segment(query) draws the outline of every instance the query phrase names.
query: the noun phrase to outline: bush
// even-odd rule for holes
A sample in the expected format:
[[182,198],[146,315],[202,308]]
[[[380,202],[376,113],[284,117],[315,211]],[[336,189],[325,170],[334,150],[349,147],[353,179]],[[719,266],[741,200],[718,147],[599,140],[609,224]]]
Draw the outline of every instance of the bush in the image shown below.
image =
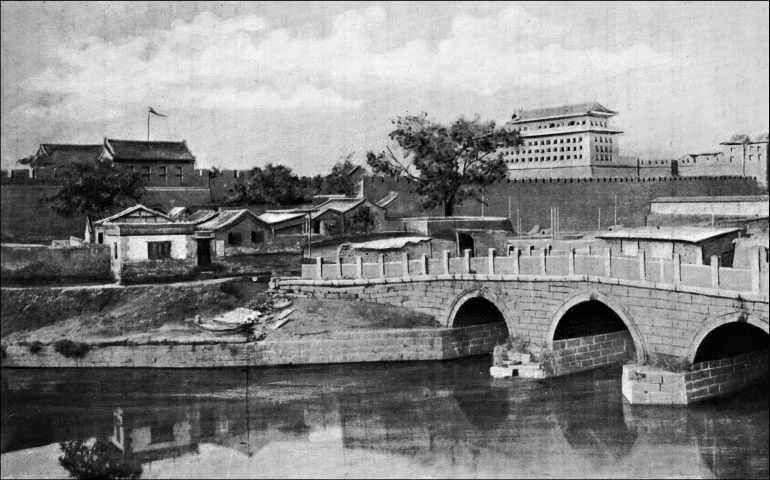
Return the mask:
[[40,352],[43,348],[43,343],[39,341],[34,341],[30,343],[29,343],[27,347],[29,352],[34,354]]
[[76,342],[66,339],[55,341],[54,346],[55,351],[68,358],[84,358],[90,349],[90,345],[80,342]]

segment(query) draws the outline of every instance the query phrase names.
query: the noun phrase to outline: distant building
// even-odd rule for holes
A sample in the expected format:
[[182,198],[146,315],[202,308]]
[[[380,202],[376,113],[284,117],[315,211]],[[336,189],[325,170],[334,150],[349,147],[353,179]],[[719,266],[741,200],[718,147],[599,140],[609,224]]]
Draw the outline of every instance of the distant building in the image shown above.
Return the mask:
[[597,236],[606,241],[623,256],[636,256],[643,250],[648,258],[672,259],[675,254],[680,254],[681,263],[703,265],[709,265],[711,257],[715,255],[720,257],[720,266],[731,267],[733,262],[734,250],[733,240],[738,239],[741,228],[724,228],[686,227],[678,226],[676,227],[655,227],[625,228]]
[[755,177],[760,184],[767,187],[770,182],[768,182],[768,158],[767,154],[768,134],[763,134],[752,138],[744,134],[736,134],[726,141],[720,143],[723,151],[710,153],[688,154],[680,157],[674,169],[674,174],[685,177],[692,176],[740,176]]
[[83,145],[73,144],[41,144],[34,157],[33,164],[35,168],[41,167],[64,168],[69,167],[75,164],[86,163],[95,163],[101,154],[102,149],[102,145],[98,144],[87,144]]
[[118,140],[105,138],[99,160],[112,162],[115,166],[131,172],[139,172],[145,185],[152,186],[187,186],[199,176],[195,171],[195,159],[184,141],[179,142],[167,141],[150,141]]
[[[604,170],[621,164],[619,153],[618,136],[623,132],[611,126],[610,119],[618,113],[595,102],[518,112],[514,114],[511,121],[506,124],[506,128],[519,133],[522,141],[519,146],[506,148],[502,150],[504,160],[508,166],[509,178],[578,177],[589,178]],[[636,173],[631,169],[625,166],[623,175]]]

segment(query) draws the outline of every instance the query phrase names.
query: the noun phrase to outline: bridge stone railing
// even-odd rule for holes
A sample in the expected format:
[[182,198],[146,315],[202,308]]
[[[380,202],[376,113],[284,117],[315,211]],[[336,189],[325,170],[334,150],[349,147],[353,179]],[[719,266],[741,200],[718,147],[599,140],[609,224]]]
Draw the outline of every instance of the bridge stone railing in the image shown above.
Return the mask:
[[764,260],[758,248],[752,250],[751,266],[748,270],[720,267],[718,257],[712,257],[710,265],[682,264],[678,254],[671,260],[646,258],[645,252],[640,252],[637,257],[615,256],[610,248],[605,248],[601,255],[582,255],[571,249],[564,254],[554,255],[545,247],[530,255],[522,255],[520,249],[514,249],[510,256],[495,256],[495,249],[489,249],[488,257],[472,257],[467,249],[463,257],[453,257],[445,250],[442,257],[437,259],[423,255],[417,259],[412,259],[405,252],[400,262],[386,262],[383,254],[376,263],[364,263],[361,257],[357,257],[355,263],[343,263],[341,257],[335,262],[328,263],[318,256],[313,264],[302,265],[302,279],[315,280],[365,280],[430,277],[452,275],[492,276],[521,277],[525,280],[531,277],[560,279],[575,279],[579,277],[591,277],[605,279],[614,279],[636,283],[655,284],[655,288],[676,289],[682,286],[718,291],[743,292],[766,298],[768,294],[768,262]]

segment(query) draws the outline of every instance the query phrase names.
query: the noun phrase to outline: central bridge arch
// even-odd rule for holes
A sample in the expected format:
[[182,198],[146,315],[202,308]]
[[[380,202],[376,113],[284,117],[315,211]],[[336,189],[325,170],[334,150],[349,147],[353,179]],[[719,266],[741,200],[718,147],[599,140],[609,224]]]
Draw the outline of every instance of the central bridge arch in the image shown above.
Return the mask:
[[[556,311],[551,320],[546,340],[548,350],[553,350],[555,341],[580,337],[580,329],[575,327],[570,328],[562,323],[581,315],[592,312],[604,318],[598,327],[585,332],[585,336],[621,331],[626,328],[633,341],[637,363],[644,363],[647,358],[647,349],[641,333],[635,323],[622,307],[605,295],[594,291],[584,291],[572,296]],[[602,328],[609,329],[605,333]]]
[[745,353],[767,349],[770,330],[768,319],[756,317],[741,311],[737,311],[711,318],[704,322],[694,337],[688,349],[687,359],[690,364],[711,360],[715,360]]

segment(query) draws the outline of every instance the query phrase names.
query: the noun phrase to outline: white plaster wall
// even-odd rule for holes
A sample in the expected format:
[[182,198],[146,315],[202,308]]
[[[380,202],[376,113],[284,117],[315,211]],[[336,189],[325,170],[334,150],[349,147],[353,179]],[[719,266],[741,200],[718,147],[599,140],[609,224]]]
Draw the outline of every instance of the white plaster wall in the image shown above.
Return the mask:
[[192,250],[189,248],[187,235],[139,235],[137,236],[129,236],[123,237],[125,249],[120,253],[123,260],[128,261],[133,261],[148,260],[148,252],[147,243],[152,242],[171,241],[171,258],[176,259],[185,259],[192,255]]
[[767,201],[751,202],[717,202],[668,203],[651,203],[651,213],[662,214],[693,215],[710,215],[712,214],[722,216],[768,216],[770,211],[770,206]]

